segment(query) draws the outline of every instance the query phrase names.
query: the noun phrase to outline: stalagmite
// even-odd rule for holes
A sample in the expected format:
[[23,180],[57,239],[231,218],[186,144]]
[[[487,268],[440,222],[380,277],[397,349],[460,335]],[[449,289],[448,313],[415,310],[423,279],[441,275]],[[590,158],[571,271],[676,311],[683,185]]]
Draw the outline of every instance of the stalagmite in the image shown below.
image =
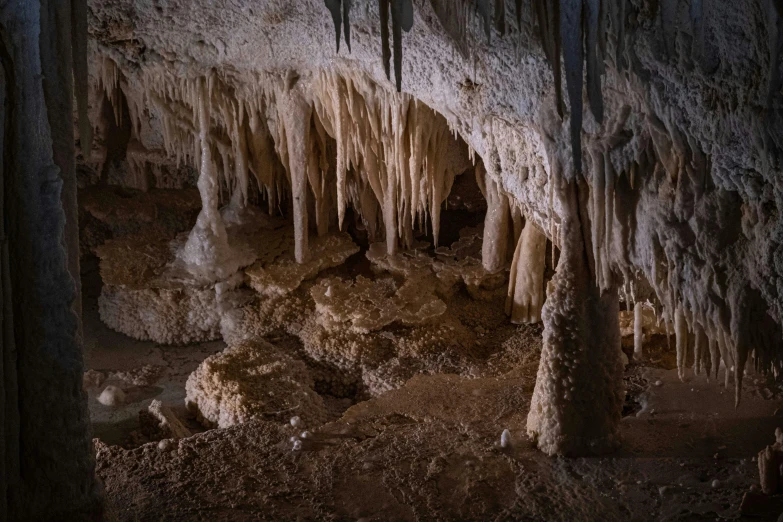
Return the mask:
[[515,324],[534,323],[541,321],[541,311],[544,301],[544,271],[545,267],[547,238],[541,229],[528,219],[519,238],[512,263],[505,309],[507,315],[511,315],[511,322]]
[[556,190],[563,210],[560,241],[561,253],[556,273],[550,285],[542,314],[544,325],[544,345],[527,423],[527,431],[541,450],[550,455],[558,454],[573,455],[604,452],[615,448],[619,442],[619,425],[624,394],[622,376],[619,324],[619,301],[615,285],[601,292],[592,281],[582,231],[580,203],[577,193],[577,180],[567,181],[560,170],[562,163],[553,153],[549,155],[553,166],[553,175],[549,183],[557,183]]
[[783,430],[778,427],[775,431],[775,436],[776,442],[758,453],[758,465],[761,489],[766,495],[774,495],[780,493],[783,488]]

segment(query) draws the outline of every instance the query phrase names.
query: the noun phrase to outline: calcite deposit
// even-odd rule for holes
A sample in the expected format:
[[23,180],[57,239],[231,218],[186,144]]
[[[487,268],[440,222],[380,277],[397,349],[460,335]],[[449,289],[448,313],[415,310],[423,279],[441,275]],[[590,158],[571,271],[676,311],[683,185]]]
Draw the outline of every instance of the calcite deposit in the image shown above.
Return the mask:
[[255,419],[288,419],[296,415],[306,424],[319,425],[326,419],[326,411],[322,399],[313,389],[313,381],[305,365],[281,352],[268,343],[259,341],[252,343],[248,342],[227,348],[224,352],[208,357],[188,379],[186,386],[186,403],[202,422],[209,426],[224,428]]

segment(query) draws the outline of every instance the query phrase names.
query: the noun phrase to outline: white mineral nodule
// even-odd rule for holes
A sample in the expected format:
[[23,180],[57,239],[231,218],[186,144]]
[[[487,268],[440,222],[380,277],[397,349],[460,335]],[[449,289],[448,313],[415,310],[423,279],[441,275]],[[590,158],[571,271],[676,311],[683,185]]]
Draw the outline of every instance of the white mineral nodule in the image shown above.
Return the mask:
[[125,393],[119,387],[112,385],[108,385],[97,398],[98,402],[106,406],[113,407],[119,406],[125,403]]
[[511,437],[510,432],[508,429],[504,429],[504,430],[501,435],[500,442],[500,446],[503,448],[507,448],[511,446]]

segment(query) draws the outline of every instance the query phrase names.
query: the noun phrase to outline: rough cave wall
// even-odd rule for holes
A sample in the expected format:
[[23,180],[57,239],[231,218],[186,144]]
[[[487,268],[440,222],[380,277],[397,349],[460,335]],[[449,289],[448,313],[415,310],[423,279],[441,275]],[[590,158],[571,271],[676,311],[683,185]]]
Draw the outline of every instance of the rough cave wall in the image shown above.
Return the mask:
[[2,131],[0,137],[2,148],[2,278],[3,326],[0,401],[0,517],[4,520],[91,520],[100,515],[100,497],[94,475],[94,461],[85,396],[82,387],[82,348],[78,333],[77,288],[69,269],[78,270],[78,239],[76,226],[71,51],[71,2],[43,1],[39,2],[15,1],[0,5],[0,60],[2,64]]
[[[751,350],[760,369],[780,369],[783,272],[780,256],[783,228],[777,210],[781,189],[778,161],[781,133],[778,51],[780,46],[778,4],[765,0],[718,1],[707,4],[697,0],[617,0],[604,3],[617,11],[606,27],[607,40],[601,42],[604,68],[602,122],[585,110],[579,149],[589,190],[581,226],[589,232],[583,247],[591,254],[586,262],[600,290],[611,292],[622,283],[627,294],[654,298],[679,337],[682,349],[688,349],[690,329],[702,353],[719,353],[726,367],[742,369]],[[478,16],[468,11],[444,16],[441,1],[415,0],[413,29],[403,37],[402,90],[439,112],[483,160],[489,175],[557,245],[567,213],[555,191],[557,155],[571,150],[570,116],[559,117],[554,94],[554,75],[539,44],[530,12],[523,12],[521,32],[510,18],[503,38],[494,29],[490,45]],[[360,71],[391,92],[395,87],[384,74],[377,1],[355,1],[351,10],[351,51],[334,52],[334,25],[322,0],[238,2],[216,9],[211,2],[91,1],[90,24],[96,52],[110,57],[120,66],[128,99],[138,99],[145,72],[160,66],[190,79],[216,71],[223,80],[236,87],[257,85],[259,72],[294,76],[302,86],[314,82],[321,70]],[[596,107],[594,84],[587,87],[585,106]],[[160,134],[149,124],[149,140]],[[564,88],[564,108],[572,104]]]

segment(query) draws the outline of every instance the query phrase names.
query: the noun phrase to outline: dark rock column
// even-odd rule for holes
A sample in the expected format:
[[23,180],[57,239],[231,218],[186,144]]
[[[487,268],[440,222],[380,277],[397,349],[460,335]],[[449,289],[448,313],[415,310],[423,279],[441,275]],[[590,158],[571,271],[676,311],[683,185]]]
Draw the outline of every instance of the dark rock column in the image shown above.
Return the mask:
[[78,276],[78,249],[73,249],[73,232],[66,228],[75,224],[75,192],[73,157],[72,69],[69,2],[13,0],[0,6],[0,60],[2,64],[2,167],[0,171],[3,226],[0,230],[3,310],[2,379],[0,393],[0,520],[93,520],[101,518],[101,504],[94,472],[94,463],[85,393],[82,389],[83,359],[74,304],[78,296],[74,276]]

